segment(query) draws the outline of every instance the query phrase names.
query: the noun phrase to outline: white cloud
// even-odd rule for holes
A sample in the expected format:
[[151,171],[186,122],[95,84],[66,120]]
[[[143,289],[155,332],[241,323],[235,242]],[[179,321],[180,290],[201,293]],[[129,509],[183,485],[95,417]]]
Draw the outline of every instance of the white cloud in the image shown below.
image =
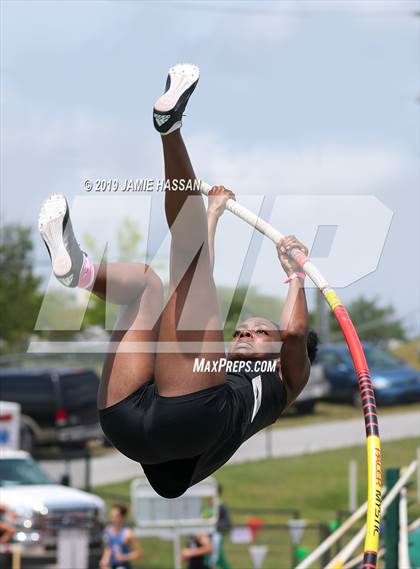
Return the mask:
[[355,144],[351,145],[321,141],[315,145],[292,147],[256,145],[245,150],[236,150],[209,132],[192,137],[191,144],[196,160],[201,164],[199,171],[204,171],[208,182],[230,185],[233,192],[277,194],[293,192],[300,193],[331,193],[336,194],[369,193],[386,194],[387,190],[393,190],[416,172],[416,159],[408,154],[404,148]]

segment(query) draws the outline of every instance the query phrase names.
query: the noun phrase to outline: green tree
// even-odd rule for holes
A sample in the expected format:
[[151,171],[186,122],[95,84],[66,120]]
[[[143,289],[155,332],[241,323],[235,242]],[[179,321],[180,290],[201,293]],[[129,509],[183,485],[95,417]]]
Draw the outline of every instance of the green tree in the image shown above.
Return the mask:
[[15,224],[9,224],[0,229],[1,240],[0,245],[0,309],[1,313],[0,326],[0,352],[21,350],[28,335],[33,331],[42,298],[39,289],[41,279],[33,274],[33,261],[32,257],[33,245],[31,239],[31,228]]
[[[396,316],[393,305],[381,306],[378,296],[371,299],[361,296],[349,304],[347,309],[360,338],[363,341],[380,342],[392,339],[405,340],[406,334],[403,324]],[[332,320],[331,325],[331,330],[335,338],[340,336],[340,330],[335,318],[331,315]]]

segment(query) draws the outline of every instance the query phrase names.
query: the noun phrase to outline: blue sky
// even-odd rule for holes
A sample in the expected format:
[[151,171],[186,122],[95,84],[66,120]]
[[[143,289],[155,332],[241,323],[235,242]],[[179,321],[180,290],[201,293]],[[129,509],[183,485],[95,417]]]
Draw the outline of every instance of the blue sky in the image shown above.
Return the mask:
[[[287,195],[376,196],[394,215],[375,271],[338,291],[345,303],[362,293],[393,303],[413,333],[418,312],[419,204],[419,18],[413,15],[420,3],[407,1],[275,2],[77,2],[31,2],[2,2],[2,33],[1,58],[2,80],[2,222],[23,222],[35,227],[40,203],[52,191],[64,192],[75,207],[75,226],[80,234],[91,232],[102,242],[112,239],[119,222],[127,213],[145,227],[148,207],[142,197],[122,196],[113,205],[103,197],[91,196],[88,208],[79,198],[87,199],[82,185],[85,178],[162,178],[161,144],[151,125],[151,106],[163,88],[168,67],[179,61],[192,61],[201,67],[201,79],[187,111],[183,130],[197,174],[212,183],[226,184],[236,192],[238,200],[255,207],[259,195],[285,200]],[[249,237],[248,228],[224,215],[217,243],[216,281],[235,285],[230,264]],[[281,273],[270,243],[263,243],[251,281],[261,291],[285,296]],[[160,195],[154,195],[150,247],[157,250],[166,233]],[[305,236],[312,201],[308,198],[308,212],[280,228],[281,216],[271,219],[279,230]],[[346,262],[357,268],[369,254],[369,228],[351,252],[346,252]],[[36,253],[37,269],[48,277],[45,250],[38,239]],[[325,264],[325,273],[335,285],[337,271]],[[352,214],[355,235],[360,233],[361,219]]]

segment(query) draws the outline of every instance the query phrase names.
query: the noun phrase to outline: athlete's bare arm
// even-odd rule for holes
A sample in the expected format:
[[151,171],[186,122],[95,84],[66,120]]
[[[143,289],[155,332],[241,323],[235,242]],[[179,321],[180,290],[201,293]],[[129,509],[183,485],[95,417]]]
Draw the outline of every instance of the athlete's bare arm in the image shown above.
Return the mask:
[[[287,407],[293,403],[305,386],[309,378],[310,370],[310,363],[307,351],[308,317],[308,312],[303,280],[299,278],[295,278],[289,282],[289,288],[281,319],[281,338],[283,342],[280,355],[280,364],[282,377],[287,393]],[[297,248],[303,251],[306,256],[309,251],[293,236],[288,236],[277,245],[279,259],[288,277],[296,272],[301,272],[300,267],[287,256],[287,249]]]
[[[310,364],[307,352],[308,314],[303,282],[299,279],[293,279],[289,285],[289,289],[282,315],[281,327],[281,338],[283,342],[280,355],[281,374],[287,393],[287,406],[291,405],[303,389],[308,381],[310,370]],[[209,252],[211,267],[213,271],[215,258],[214,249],[215,235],[218,221],[225,209],[228,198],[235,199],[235,195],[222,186],[214,186],[209,193],[209,199],[207,212]],[[289,236],[277,245],[277,249],[280,261],[287,275],[292,275],[295,271],[300,272],[299,266],[288,258],[286,250],[290,248],[297,248],[308,254],[307,249],[293,236]]]
[[215,254],[214,249],[215,236],[218,220],[223,213],[228,199],[235,199],[235,194],[229,190],[222,186],[215,186],[209,191],[208,198],[207,216],[208,228],[208,242],[210,261],[211,269],[214,269]]

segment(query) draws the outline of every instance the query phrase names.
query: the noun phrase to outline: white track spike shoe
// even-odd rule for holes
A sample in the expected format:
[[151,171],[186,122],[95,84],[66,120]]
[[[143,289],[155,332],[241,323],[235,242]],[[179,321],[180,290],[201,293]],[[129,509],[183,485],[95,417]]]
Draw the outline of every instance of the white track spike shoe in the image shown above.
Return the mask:
[[165,135],[170,133],[181,127],[182,123],[182,116],[188,101],[198,82],[199,78],[199,68],[191,64],[177,64],[169,70],[164,94],[156,101],[153,111],[153,120],[155,128],[160,134]]
[[78,244],[74,235],[69,213],[68,205],[65,197],[61,194],[52,194],[42,205],[38,221],[38,225],[41,236],[47,248],[52,263],[52,267],[54,274],[63,285],[73,288],[79,286],[79,279],[84,260],[84,255]]

